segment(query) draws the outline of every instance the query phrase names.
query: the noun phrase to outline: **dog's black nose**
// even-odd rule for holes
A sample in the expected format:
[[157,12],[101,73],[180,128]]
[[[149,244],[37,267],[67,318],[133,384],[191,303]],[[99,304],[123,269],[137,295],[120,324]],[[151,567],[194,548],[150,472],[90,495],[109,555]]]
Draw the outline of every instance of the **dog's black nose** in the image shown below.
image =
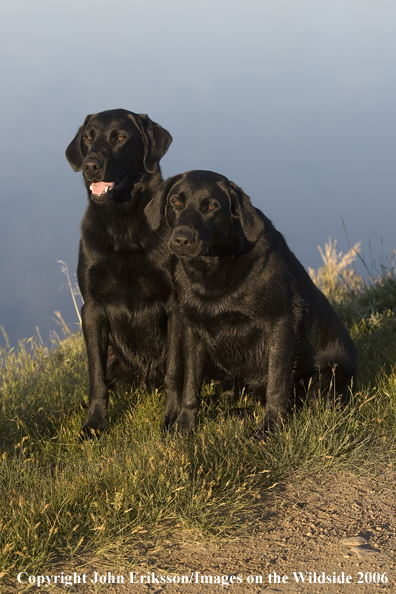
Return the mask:
[[180,230],[174,232],[172,236],[172,241],[176,247],[180,248],[184,247],[188,247],[195,243],[196,239],[194,234],[187,230]]
[[85,159],[83,163],[83,169],[86,174],[92,177],[93,176],[98,173],[103,169],[104,165],[104,164],[98,157],[90,156]]

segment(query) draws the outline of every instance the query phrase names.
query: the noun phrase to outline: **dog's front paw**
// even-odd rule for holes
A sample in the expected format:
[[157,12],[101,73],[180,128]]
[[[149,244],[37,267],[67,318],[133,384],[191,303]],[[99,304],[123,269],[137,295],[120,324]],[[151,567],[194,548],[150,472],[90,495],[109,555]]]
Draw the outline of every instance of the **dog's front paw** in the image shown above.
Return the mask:
[[261,429],[263,434],[267,434],[273,430],[277,425],[281,425],[285,416],[279,409],[266,407],[264,418],[262,422]]
[[93,428],[86,424],[84,424],[84,425],[80,431],[79,436],[80,440],[83,441],[99,439],[102,435],[104,433],[105,429],[104,427],[98,428]]
[[196,416],[197,416],[197,411],[194,409],[185,409],[180,412],[172,428],[172,432],[178,433],[184,435],[191,433],[194,428]]
[[162,432],[168,432],[172,431],[179,414],[179,410],[173,410],[165,413],[165,416],[161,428]]
[[107,417],[106,412],[106,405],[101,402],[94,402],[89,406],[86,421],[80,433],[84,438],[92,438],[99,437],[103,433],[106,426],[106,421]]

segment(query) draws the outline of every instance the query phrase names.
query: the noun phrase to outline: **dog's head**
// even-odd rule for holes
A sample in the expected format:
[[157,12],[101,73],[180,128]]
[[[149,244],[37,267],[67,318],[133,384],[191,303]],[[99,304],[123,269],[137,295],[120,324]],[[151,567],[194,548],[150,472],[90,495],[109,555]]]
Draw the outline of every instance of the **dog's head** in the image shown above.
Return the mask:
[[236,253],[245,248],[247,244],[255,244],[263,230],[263,223],[246,194],[238,187],[223,176],[209,171],[192,171],[170,178],[161,184],[154,197],[145,208],[145,214],[153,231],[160,226],[163,216],[172,231],[169,243],[170,251],[182,257],[211,256],[221,256]]
[[75,171],[82,171],[85,183],[92,199],[100,204],[112,199],[121,201],[130,199],[128,195],[135,184],[145,173],[152,174],[159,171],[159,161],[166,152],[172,140],[170,134],[144,114],[139,115],[123,109],[114,109],[87,116],[84,123],[79,129],[75,137],[66,149],[66,158]]

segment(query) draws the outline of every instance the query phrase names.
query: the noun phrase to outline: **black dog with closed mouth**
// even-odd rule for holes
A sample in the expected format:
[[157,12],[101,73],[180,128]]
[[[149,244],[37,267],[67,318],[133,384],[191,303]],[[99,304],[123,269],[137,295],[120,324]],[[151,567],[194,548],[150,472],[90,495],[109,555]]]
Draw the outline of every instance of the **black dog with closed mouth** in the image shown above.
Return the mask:
[[152,233],[143,212],[162,180],[159,163],[172,141],[170,134],[147,117],[120,108],[89,115],[66,150],[66,158],[75,171],[82,171],[88,194],[89,202],[81,224],[81,237],[78,267],[78,282],[84,302],[82,309],[82,323],[88,358],[89,386],[89,406],[84,429],[86,433],[105,427],[108,396],[109,373],[107,368],[109,344],[115,357],[126,364],[135,377],[153,377],[164,372],[167,323],[167,303],[172,290],[167,244],[162,232]]
[[284,238],[265,215],[253,207],[249,199],[240,188],[221,175],[207,171],[191,171],[171,178],[163,183],[145,210],[151,229],[158,229],[164,218],[172,232],[169,242],[170,250],[178,256],[175,272],[175,286],[180,315],[179,326],[172,336],[168,353],[169,365],[166,381],[167,401],[164,427],[186,432],[193,428],[200,401],[200,393],[206,362],[209,358],[265,404],[264,431],[285,417],[295,390],[300,397],[331,393],[347,402],[352,382],[356,381],[357,359],[355,347],[346,328],[325,297],[314,284],[305,270],[288,247]]

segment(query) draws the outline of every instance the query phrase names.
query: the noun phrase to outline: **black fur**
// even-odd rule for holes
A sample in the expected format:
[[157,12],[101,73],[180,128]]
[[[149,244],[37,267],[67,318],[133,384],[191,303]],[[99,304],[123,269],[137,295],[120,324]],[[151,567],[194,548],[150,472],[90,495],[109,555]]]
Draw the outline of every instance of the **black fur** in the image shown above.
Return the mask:
[[89,202],[81,224],[81,237],[78,267],[78,280],[84,303],[82,310],[83,332],[87,350],[89,379],[89,407],[84,429],[86,433],[105,427],[109,384],[120,370],[142,384],[146,379],[164,376],[166,337],[168,319],[167,308],[172,289],[166,236],[169,231],[160,229],[153,234],[142,213],[162,181],[159,162],[173,140],[168,132],[144,115],[139,115],[123,109],[115,109],[88,116],[66,151],[66,156],[74,171],[82,171],[88,194]]
[[178,256],[175,272],[175,286],[180,314],[168,353],[169,365],[166,381],[167,400],[164,427],[189,432],[193,427],[199,406],[201,385],[208,359],[221,368],[265,404],[264,431],[285,417],[294,393],[300,398],[331,393],[346,402],[349,397],[351,383],[356,382],[357,360],[355,347],[343,323],[286,244],[284,237],[276,230],[270,220],[254,207],[241,189],[221,175],[207,171],[192,171],[171,178],[163,183],[145,211],[152,229],[159,229],[164,219],[172,232],[169,242],[170,250]]

